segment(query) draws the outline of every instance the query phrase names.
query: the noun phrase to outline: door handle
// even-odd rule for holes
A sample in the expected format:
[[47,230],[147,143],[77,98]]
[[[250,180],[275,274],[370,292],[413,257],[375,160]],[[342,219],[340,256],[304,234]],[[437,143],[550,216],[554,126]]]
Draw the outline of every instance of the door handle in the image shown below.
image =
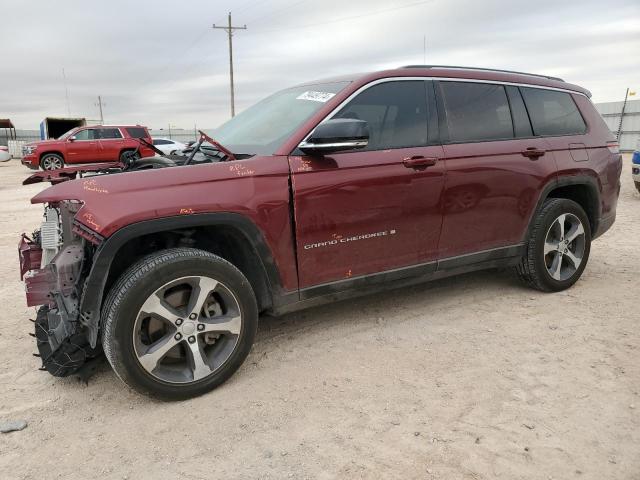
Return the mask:
[[403,158],[402,164],[407,168],[425,168],[430,166],[434,166],[437,163],[438,159],[433,157],[415,156],[410,157]]
[[521,154],[531,160],[536,160],[540,157],[545,155],[545,150],[536,148],[537,147],[528,147],[527,149],[522,151]]

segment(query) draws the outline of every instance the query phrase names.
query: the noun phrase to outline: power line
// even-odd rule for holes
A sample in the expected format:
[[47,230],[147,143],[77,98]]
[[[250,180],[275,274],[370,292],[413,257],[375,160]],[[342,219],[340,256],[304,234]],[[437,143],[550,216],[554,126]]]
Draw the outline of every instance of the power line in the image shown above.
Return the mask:
[[230,89],[231,111],[231,116],[234,117],[235,115],[234,88],[233,65],[233,54],[232,43],[233,31],[240,29],[247,30],[246,23],[243,27],[235,26],[237,27],[232,26],[231,11],[228,14],[228,26],[216,26],[214,23],[212,27],[214,29],[222,29],[226,31],[228,35],[229,52],[230,80]]
[[[414,7],[432,2],[435,0],[425,0],[392,8],[383,9],[373,12],[330,20],[316,23],[291,26],[287,26],[287,30],[299,29],[323,25],[358,19],[398,10]],[[251,34],[259,34],[282,30],[282,26],[277,28],[254,30]]]
[[274,10],[267,13],[263,15],[260,15],[249,20],[247,23],[250,24],[258,20],[264,20],[265,18],[269,18],[283,11],[288,10],[299,5],[300,4],[308,2],[310,0],[300,0],[292,4],[289,4],[279,9]]
[[242,12],[246,10],[250,7],[255,7],[256,4],[264,3],[267,0],[250,0],[250,1],[240,5],[240,7],[230,10],[234,13],[238,13]]

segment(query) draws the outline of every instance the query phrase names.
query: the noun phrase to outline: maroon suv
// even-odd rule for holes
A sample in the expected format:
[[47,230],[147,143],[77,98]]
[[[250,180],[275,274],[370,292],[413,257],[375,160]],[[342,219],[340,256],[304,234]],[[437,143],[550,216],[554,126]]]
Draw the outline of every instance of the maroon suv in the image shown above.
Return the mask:
[[201,394],[223,383],[238,369],[251,349],[260,313],[278,314],[351,296],[486,268],[513,267],[528,285],[548,293],[566,289],[578,280],[587,264],[591,241],[609,229],[615,220],[622,162],[617,143],[589,99],[589,91],[556,78],[522,73],[454,67],[412,66],[370,74],[311,82],[278,92],[236,116],[217,130],[214,162],[102,175],[63,182],[39,193],[31,202],[45,204],[44,222],[31,238],[24,236],[20,244],[20,268],[25,278],[28,306],[40,306],[35,333],[45,369],[58,377],[79,371],[103,351],[119,378],[138,391],[164,398],[183,398]]
[[31,143],[24,146],[22,164],[32,169],[55,170],[63,168],[67,164],[74,164],[116,162],[124,162],[126,157],[134,154],[140,157],[146,157],[155,155],[154,151],[137,140],[141,138],[149,142],[153,142],[146,127],[137,125],[125,126],[115,126],[99,125],[74,128],[57,139],[47,140]]

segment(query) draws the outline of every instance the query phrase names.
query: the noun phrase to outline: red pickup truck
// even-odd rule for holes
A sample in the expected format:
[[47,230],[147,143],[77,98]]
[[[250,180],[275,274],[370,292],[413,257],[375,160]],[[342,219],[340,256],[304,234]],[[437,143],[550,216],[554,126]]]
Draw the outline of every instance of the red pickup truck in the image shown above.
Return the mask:
[[140,157],[146,157],[155,155],[152,149],[140,144],[136,139],[141,138],[153,142],[146,127],[138,125],[121,126],[99,125],[97,126],[86,126],[75,128],[56,139],[30,143],[23,147],[23,153],[22,164],[32,169],[55,170],[63,168],[67,164],[98,163],[124,161],[125,156],[137,151]]
[[[591,241],[606,232],[615,221],[622,164],[618,143],[592,104],[588,90],[553,77],[493,70],[429,66],[410,66],[393,70],[307,83],[277,93],[234,117],[216,131],[208,149],[218,157],[215,162],[194,164],[189,158],[179,166],[99,175],[64,181],[39,193],[31,202],[45,205],[43,227],[20,241],[20,269],[27,287],[27,305],[39,307],[35,332],[44,370],[61,377],[77,371],[103,351],[119,378],[140,392],[171,399],[192,397],[220,385],[240,367],[254,342],[259,313],[280,314],[322,303],[480,269],[512,267],[525,284],[548,293],[567,289],[577,282],[588,263]],[[29,182],[52,176],[40,171]]]

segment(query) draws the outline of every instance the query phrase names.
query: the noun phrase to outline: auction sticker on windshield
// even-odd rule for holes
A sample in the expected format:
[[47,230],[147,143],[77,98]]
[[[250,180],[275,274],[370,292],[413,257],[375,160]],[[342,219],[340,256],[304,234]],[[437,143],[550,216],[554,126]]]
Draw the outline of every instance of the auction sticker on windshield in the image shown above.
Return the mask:
[[330,99],[335,96],[335,93],[324,92],[316,91],[307,91],[296,97],[296,99],[305,100],[315,101],[325,103]]

